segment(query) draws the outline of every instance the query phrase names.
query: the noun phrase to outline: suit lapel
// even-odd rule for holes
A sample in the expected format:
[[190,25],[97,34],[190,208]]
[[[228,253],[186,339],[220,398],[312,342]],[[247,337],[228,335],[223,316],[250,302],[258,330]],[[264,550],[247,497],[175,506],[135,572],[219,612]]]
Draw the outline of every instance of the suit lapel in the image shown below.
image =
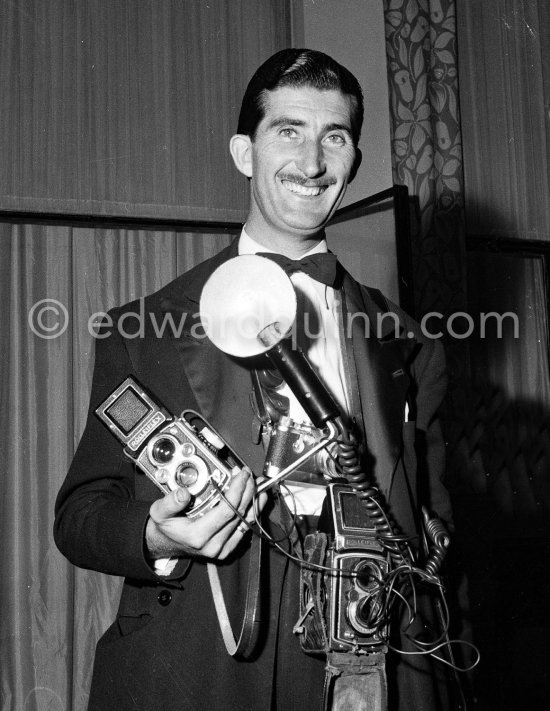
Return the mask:
[[387,311],[383,298],[378,292],[362,288],[347,274],[344,280],[344,326],[347,337],[343,340],[346,344],[349,371],[357,374],[357,387],[359,396],[354,418],[363,425],[368,452],[371,456],[372,472],[377,484],[385,496],[389,494],[397,463],[401,454],[402,432],[409,381],[406,371],[406,361],[415,341],[405,341],[401,322]]
[[199,303],[202,287],[216,268],[229,259],[238,255],[235,242],[230,247],[185,275],[185,282],[177,293],[173,293],[160,305],[164,314],[170,314],[177,324],[186,313],[184,326],[180,334],[175,334],[170,330],[170,346],[177,356],[178,366],[185,375],[201,414],[228,442],[236,452],[252,469],[256,474],[260,474],[263,466],[263,450],[252,442],[252,411],[250,403],[251,382],[250,361],[234,359],[216,348],[206,336],[200,322]]

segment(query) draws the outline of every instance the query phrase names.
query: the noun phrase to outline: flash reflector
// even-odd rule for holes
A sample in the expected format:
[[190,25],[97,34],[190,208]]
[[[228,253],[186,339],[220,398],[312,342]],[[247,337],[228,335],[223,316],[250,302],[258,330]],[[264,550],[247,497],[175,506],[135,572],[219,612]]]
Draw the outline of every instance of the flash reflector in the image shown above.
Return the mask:
[[226,261],[214,271],[204,286],[200,300],[200,316],[205,332],[214,345],[224,352],[239,357],[248,357],[267,352],[272,345],[263,343],[257,336],[268,327],[275,324],[281,338],[288,334],[295,320],[297,307],[296,296],[292,283],[282,268],[269,259],[256,255],[242,255]]

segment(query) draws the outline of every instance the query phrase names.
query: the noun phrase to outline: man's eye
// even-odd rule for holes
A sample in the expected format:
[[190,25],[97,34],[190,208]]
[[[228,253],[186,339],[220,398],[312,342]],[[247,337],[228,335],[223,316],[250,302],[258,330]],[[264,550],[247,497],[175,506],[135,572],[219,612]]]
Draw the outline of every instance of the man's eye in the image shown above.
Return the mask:
[[328,142],[332,144],[333,145],[345,145],[346,141],[345,137],[339,134],[329,134],[327,137]]
[[291,128],[284,128],[280,130],[280,135],[285,138],[292,138],[297,135],[295,129]]

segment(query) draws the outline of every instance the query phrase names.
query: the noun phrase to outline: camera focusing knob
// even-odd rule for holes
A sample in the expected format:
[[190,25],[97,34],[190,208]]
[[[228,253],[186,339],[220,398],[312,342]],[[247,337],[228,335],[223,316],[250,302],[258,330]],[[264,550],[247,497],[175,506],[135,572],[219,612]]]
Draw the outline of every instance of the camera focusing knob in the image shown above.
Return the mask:
[[224,447],[224,443],[222,439],[215,433],[211,430],[206,427],[204,427],[200,430],[200,434],[208,444],[212,446],[216,450],[220,450]]
[[196,453],[195,452],[195,448],[193,444],[189,442],[185,442],[182,446],[182,451],[183,455],[187,457],[191,456]]

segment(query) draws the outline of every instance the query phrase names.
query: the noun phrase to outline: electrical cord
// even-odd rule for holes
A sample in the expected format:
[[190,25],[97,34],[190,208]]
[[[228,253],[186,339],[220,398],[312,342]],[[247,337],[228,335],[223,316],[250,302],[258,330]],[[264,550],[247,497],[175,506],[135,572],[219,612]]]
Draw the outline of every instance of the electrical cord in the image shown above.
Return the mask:
[[[443,585],[438,575],[449,541],[445,527],[438,519],[432,518],[423,510],[426,534],[432,543],[432,550],[423,569],[417,566],[410,544],[410,538],[400,534],[394,534],[378,489],[369,483],[359,463],[356,444],[351,437],[346,437],[341,421],[339,427],[338,462],[343,474],[357,493],[377,531],[380,541],[390,557],[392,565],[384,577],[375,577],[376,584],[365,597],[377,603],[370,605],[368,623],[374,629],[382,630],[388,625],[395,607],[399,604],[407,610],[407,625],[400,630],[417,650],[400,649],[390,643],[388,638],[380,639],[392,651],[403,656],[429,656],[445,664],[456,671],[465,672],[472,670],[479,663],[480,653],[476,646],[463,640],[449,639],[448,633],[450,617],[443,590]],[[254,524],[250,524],[240,512],[232,505],[216,482],[212,482],[220,496],[244,525],[248,527],[253,535],[260,537],[289,560],[302,567],[324,574],[353,578],[357,577],[357,573],[343,571],[338,568],[310,562],[301,555],[294,545],[291,536],[292,531],[296,526],[296,512],[291,512],[290,526],[279,539],[275,539],[260,523],[259,494],[253,497]],[[440,600],[443,610],[442,631],[437,639],[424,642],[406,632],[416,618],[418,582],[429,585],[438,590]],[[476,655],[474,662],[468,666],[461,667],[437,653],[443,649],[451,650],[452,646],[459,646],[473,649]],[[292,551],[286,550],[281,544],[286,540]]]

